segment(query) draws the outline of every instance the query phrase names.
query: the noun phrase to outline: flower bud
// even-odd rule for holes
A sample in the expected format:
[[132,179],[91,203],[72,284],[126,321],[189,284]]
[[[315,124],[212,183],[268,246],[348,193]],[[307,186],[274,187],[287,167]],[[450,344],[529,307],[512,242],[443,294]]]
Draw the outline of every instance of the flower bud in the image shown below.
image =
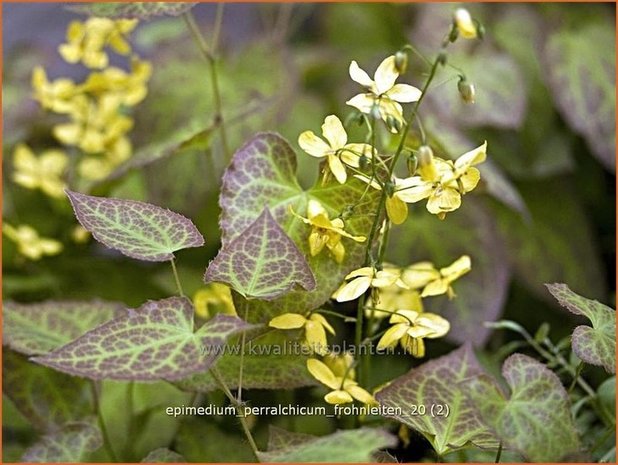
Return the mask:
[[418,171],[420,175],[423,180],[432,182],[437,180],[439,177],[434,161],[434,156],[431,147],[423,145],[419,147],[417,155],[418,163]]
[[468,39],[473,39],[478,37],[477,27],[470,14],[466,9],[462,8],[458,8],[454,13],[453,21],[459,33],[463,38]]
[[369,159],[366,155],[362,154],[359,158],[359,167],[364,170],[365,169],[369,166]]
[[394,133],[398,133],[401,129],[402,125],[400,120],[392,115],[388,115],[385,122],[389,130]]
[[407,166],[408,172],[410,176],[414,176],[416,172],[418,165],[418,159],[416,155],[412,153],[409,154],[407,161]]
[[401,50],[396,52],[395,57],[395,67],[399,74],[403,74],[406,72],[408,64],[408,56],[406,52]]
[[474,84],[467,81],[465,77],[461,77],[457,85],[459,93],[464,103],[473,104],[475,101],[475,89]]
[[384,187],[383,187],[386,193],[389,198],[393,196],[395,191],[395,186],[393,182],[391,181],[387,181],[386,183],[385,181]]
[[437,62],[441,65],[443,66],[446,65],[447,61],[447,55],[446,51],[442,50],[439,54],[437,58]]

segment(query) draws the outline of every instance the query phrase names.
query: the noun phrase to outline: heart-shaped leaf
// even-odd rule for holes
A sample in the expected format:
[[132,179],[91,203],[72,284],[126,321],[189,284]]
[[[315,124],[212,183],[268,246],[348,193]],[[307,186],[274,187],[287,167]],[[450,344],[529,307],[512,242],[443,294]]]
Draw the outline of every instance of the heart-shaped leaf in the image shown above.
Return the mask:
[[68,423],[61,429],[44,436],[37,442],[26,450],[21,459],[22,462],[66,462],[71,463],[82,462],[88,453],[98,449],[102,444],[102,438],[101,433],[98,427],[94,425],[94,421],[83,421],[79,422]]
[[546,284],[551,294],[557,299],[560,304],[576,315],[583,315],[591,321],[593,327],[581,325],[574,329],[572,337],[572,348],[576,355],[586,363],[604,367],[610,373],[616,373],[616,311],[595,300],[585,298],[571,291],[566,284]]
[[349,430],[342,430],[327,436],[313,438],[303,442],[299,442],[282,449],[259,453],[260,460],[266,462],[372,462],[372,453],[382,448],[393,447],[397,442],[396,438],[384,430],[364,427],[359,429]]
[[315,290],[316,284],[315,278],[304,257],[298,248],[273,218],[269,210],[265,208],[259,217],[240,234],[223,247],[217,256],[210,264],[204,276],[206,282],[216,281],[227,284],[246,298],[254,298],[271,300],[288,292],[298,284],[307,291]]
[[510,397],[506,397],[493,379],[485,374],[461,383],[462,388],[468,395],[483,422],[502,442],[505,448],[517,450],[532,462],[558,462],[567,457],[579,453],[579,441],[571,414],[568,395],[557,376],[545,366],[532,358],[521,354],[514,354],[505,361],[502,368],[502,373],[511,391]]
[[613,45],[615,41],[615,26],[609,21],[590,23],[575,31],[561,30],[549,35],[545,47],[545,75],[561,115],[572,128],[586,139],[594,155],[609,169],[615,171],[616,134],[615,129],[615,90],[616,72],[615,53],[599,44]]
[[132,258],[149,261],[165,261],[174,258],[173,252],[186,248],[203,246],[205,240],[192,222],[182,215],[148,203],[130,200],[98,197],[66,191],[75,212],[76,217],[83,227],[92,233],[94,238],[108,247],[115,249]]
[[147,20],[157,16],[179,16],[192,8],[196,2],[106,2],[104,3],[92,3],[85,5],[70,6],[69,9],[72,11],[98,17],[119,18],[135,18]]
[[[446,355],[427,362],[396,379],[375,395],[382,406],[400,409],[401,414],[389,415],[424,435],[430,442],[440,456],[471,443],[480,447],[498,447],[498,441],[488,430],[472,403],[468,400],[464,391],[459,383],[469,378],[481,375],[483,372],[469,344]],[[424,413],[419,415],[420,407],[414,412],[411,406],[423,406]]]
[[12,401],[15,406],[37,429],[44,430],[56,429],[62,424],[85,417],[91,410],[91,403],[89,397],[85,395],[86,381],[31,363],[24,356],[5,348],[2,355],[3,393]]
[[90,331],[74,341],[47,354],[33,359],[36,362],[70,374],[95,379],[140,380],[177,380],[196,372],[207,370],[222,354],[228,337],[251,327],[238,318],[219,314],[195,331],[193,319],[194,309],[188,298],[172,297],[162,300],[149,302]]
[[296,178],[296,156],[290,144],[279,135],[272,133],[261,133],[254,137],[237,151],[224,175],[220,201],[222,212],[220,221],[223,246],[239,235],[258,217],[265,207],[269,209],[273,217],[306,257],[317,283],[314,291],[295,290],[270,302],[248,301],[239,296],[235,300],[239,314],[244,315],[248,305],[248,316],[251,321],[265,322],[274,316],[287,312],[301,312],[316,308],[326,301],[350,271],[362,265],[367,244],[359,243],[347,238],[342,239],[346,252],[343,262],[338,265],[326,250],[315,256],[310,256],[308,238],[311,228],[290,213],[290,207],[300,215],[306,215],[308,200],[314,199],[320,202],[327,211],[331,220],[353,206],[353,213],[345,222],[345,230],[351,234],[367,236],[372,225],[380,193],[373,190],[367,191],[367,185],[355,179],[350,179],[343,185],[332,179],[325,184],[321,183],[304,192]]
[[3,342],[15,351],[28,355],[44,354],[66,344],[79,337],[88,331],[120,314],[124,306],[120,303],[95,300],[93,301],[49,301],[31,304],[21,304],[9,301],[4,303],[3,314]]

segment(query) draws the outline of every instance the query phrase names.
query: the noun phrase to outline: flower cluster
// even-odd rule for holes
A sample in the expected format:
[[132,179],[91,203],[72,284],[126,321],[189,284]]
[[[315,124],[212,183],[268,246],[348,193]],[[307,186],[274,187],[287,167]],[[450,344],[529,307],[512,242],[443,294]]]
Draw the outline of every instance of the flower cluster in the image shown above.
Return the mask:
[[63,247],[59,241],[49,238],[41,237],[36,229],[28,225],[20,225],[15,227],[5,222],[2,227],[3,233],[12,241],[17,245],[18,252],[25,257],[31,260],[38,260],[47,255],[57,255],[62,251]]
[[[136,20],[113,20],[105,18],[91,18],[84,23],[74,22],[68,27],[67,42],[59,47],[60,54],[69,63],[82,63],[93,70],[84,82],[78,84],[66,77],[50,81],[43,67],[38,67],[33,71],[32,82],[35,98],[43,108],[68,117],[69,121],[55,126],[52,131],[57,140],[66,146],[78,148],[83,155],[77,165],[79,175],[88,180],[97,180],[106,177],[116,166],[131,156],[132,148],[127,135],[132,128],[133,121],[127,114],[127,109],[136,105],[144,99],[147,93],[147,83],[151,74],[151,65],[133,54],[126,36],[136,27]],[[122,55],[131,55],[129,71],[110,65],[106,50],[107,46]]]
[[335,336],[335,330],[328,322],[324,316],[318,313],[312,313],[306,317],[304,315],[293,313],[286,313],[270,319],[269,326],[274,328],[287,330],[304,328],[305,334],[305,342],[310,349],[317,354],[324,355],[328,353],[327,340],[326,331]]
[[378,405],[378,403],[372,395],[356,383],[354,373],[350,368],[352,360],[342,355],[342,360],[330,361],[328,364],[316,359],[309,359],[307,362],[307,368],[313,377],[332,390],[324,396],[325,401],[331,404],[343,404],[353,402],[355,399],[364,404],[371,405]]

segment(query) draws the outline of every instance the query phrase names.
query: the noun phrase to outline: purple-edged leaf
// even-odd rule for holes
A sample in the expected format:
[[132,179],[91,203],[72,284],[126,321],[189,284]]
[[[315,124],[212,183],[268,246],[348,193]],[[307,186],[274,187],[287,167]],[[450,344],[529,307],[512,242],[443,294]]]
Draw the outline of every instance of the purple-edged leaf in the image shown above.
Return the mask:
[[460,344],[472,341],[475,346],[483,345],[492,331],[482,324],[487,321],[496,321],[501,315],[506,296],[510,274],[510,270],[504,245],[491,216],[483,205],[471,196],[466,196],[460,209],[448,216],[447,221],[443,221],[425,211],[424,206],[414,212],[409,221],[392,231],[393,238],[387,254],[387,259],[400,265],[405,266],[417,261],[430,260],[440,267],[450,264],[457,258],[465,254],[471,256],[472,270],[452,284],[457,296],[450,301],[445,295],[426,299],[427,307],[444,316],[451,322],[451,329],[447,337]]
[[219,314],[195,331],[193,319],[194,309],[188,298],[172,297],[162,300],[149,302],[92,330],[76,340],[46,355],[34,358],[36,362],[70,374],[95,379],[136,380],[177,380],[196,372],[208,370],[221,354],[228,337],[251,327],[238,318]]
[[206,282],[219,282],[227,284],[246,298],[253,298],[271,300],[288,292],[298,285],[308,291],[313,291],[316,286],[315,278],[305,258],[293,241],[286,234],[272,216],[266,207],[259,217],[238,236],[223,247],[217,256],[209,265],[204,278]]
[[613,21],[590,23],[577,30],[561,30],[549,35],[545,47],[545,76],[559,111],[569,125],[586,139],[593,153],[606,168],[615,171],[616,136],[615,131],[615,88],[616,74],[615,51],[615,29]]
[[492,378],[485,375],[462,382],[461,387],[467,394],[483,421],[502,442],[505,448],[517,450],[532,462],[555,462],[579,452],[579,441],[571,413],[568,395],[557,376],[544,365],[530,357],[520,354],[514,354],[505,361],[502,368],[502,373],[511,391],[511,395],[507,398]]
[[91,403],[87,393],[85,380],[69,376],[39,365],[29,362],[26,357],[5,348],[2,355],[3,392],[13,403],[17,410],[39,430],[51,430],[67,422],[76,420],[85,416],[91,411]]
[[248,301],[237,295],[235,301],[240,314],[244,314],[244,306],[249,305],[249,320],[264,322],[276,315],[287,312],[300,312],[317,308],[326,301],[340,284],[347,273],[363,264],[366,243],[359,243],[347,238],[341,239],[347,252],[343,263],[337,264],[326,250],[313,257],[309,254],[308,239],[311,228],[293,216],[289,210],[290,205],[299,215],[305,215],[309,199],[318,200],[326,209],[331,218],[335,218],[350,206],[355,205],[354,213],[346,222],[345,228],[350,234],[368,236],[373,220],[372,214],[377,208],[379,192],[371,190],[363,197],[363,202],[357,203],[368,186],[355,179],[349,179],[343,186],[333,179],[323,185],[321,183],[304,192],[296,178],[296,156],[290,144],[278,134],[262,133],[253,137],[250,141],[237,151],[224,175],[220,199],[222,210],[220,222],[224,246],[243,232],[260,214],[266,206],[282,228],[304,254],[318,283],[314,291],[295,290],[270,302]]
[[572,336],[572,348],[576,355],[586,363],[604,367],[610,373],[615,373],[616,369],[616,311],[595,300],[585,298],[571,291],[567,284],[545,284],[551,294],[557,299],[560,304],[576,315],[583,315],[591,321],[593,327],[582,325],[576,327]]
[[20,461],[24,462],[83,462],[89,452],[92,452],[102,446],[102,437],[99,428],[91,421],[85,421],[69,423],[63,426],[63,428],[44,436],[37,442],[26,450]]
[[[480,447],[498,447],[498,441],[488,430],[472,403],[468,400],[464,391],[459,383],[464,380],[481,375],[483,372],[469,344],[446,355],[427,362],[396,379],[375,395],[382,406],[401,409],[401,414],[389,415],[422,434],[428,439],[438,454],[442,456],[450,451],[471,443]],[[431,406],[442,406],[421,415],[412,411],[414,404],[431,410]],[[433,415],[439,408],[443,415]],[[445,415],[447,407],[449,412]]]
[[341,430],[327,436],[318,437],[280,449],[259,453],[259,458],[263,462],[372,462],[372,453],[383,448],[392,447],[397,443],[397,439],[385,430],[365,427],[359,429],[349,430]]
[[49,301],[31,304],[21,304],[9,301],[4,303],[3,314],[3,342],[15,351],[28,355],[34,355],[43,354],[66,344],[79,337],[88,331],[120,314],[123,308],[123,304],[96,300],[91,301]]
[[268,440],[267,451],[273,451],[297,446],[316,439],[316,436],[303,433],[291,432],[273,425],[271,423],[268,430]]
[[[230,351],[222,356],[216,364],[219,373],[227,385],[232,389],[237,389],[239,382],[240,365],[242,360],[242,387],[250,389],[291,389],[309,386],[318,384],[305,367],[309,355],[298,353],[290,353],[290,335],[280,331],[271,331],[253,338],[248,337],[245,348],[245,353],[242,358],[239,352]],[[209,372],[201,372],[175,383],[180,389],[193,392],[208,392],[219,388],[218,384]]]
[[151,19],[158,16],[179,16],[192,8],[196,2],[106,2],[104,3],[91,3],[84,5],[76,5],[68,7],[71,11],[97,17],[118,18],[135,18],[145,20]]
[[115,249],[132,258],[149,261],[165,261],[174,258],[173,252],[186,248],[203,246],[204,239],[193,223],[182,215],[148,203],[130,200],[89,196],[75,192],[66,191],[75,212],[76,217],[83,227],[92,233],[94,238],[108,247]]
[[144,463],[186,463],[186,459],[181,455],[169,449],[165,448],[159,448],[150,452],[141,462]]

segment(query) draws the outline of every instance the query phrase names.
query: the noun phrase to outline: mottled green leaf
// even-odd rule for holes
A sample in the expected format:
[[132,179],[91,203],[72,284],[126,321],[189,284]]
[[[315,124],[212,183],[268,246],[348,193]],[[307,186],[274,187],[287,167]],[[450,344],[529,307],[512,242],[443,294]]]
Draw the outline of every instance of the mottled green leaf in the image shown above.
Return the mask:
[[43,354],[66,344],[82,335],[88,331],[120,314],[123,305],[119,303],[95,300],[91,301],[48,301],[31,304],[21,304],[10,301],[4,303],[3,314],[3,342],[15,351],[28,355],[34,355]]
[[602,366],[610,373],[616,373],[616,317],[615,310],[595,300],[585,298],[571,291],[566,284],[546,284],[547,288],[560,304],[576,315],[583,315],[591,321],[593,327],[582,325],[576,327],[572,336],[572,348],[576,355],[586,363]]
[[[306,368],[306,362],[310,355],[295,353],[293,344],[301,342],[290,339],[289,335],[280,331],[270,331],[254,338],[247,337],[243,359],[243,368],[242,387],[250,389],[290,389],[308,386],[316,384],[316,380],[311,376]],[[221,357],[216,365],[221,376],[228,386],[232,389],[238,388],[241,362],[240,342],[230,344],[231,350]],[[183,390],[192,391],[207,392],[218,389],[219,385],[208,372],[195,374],[176,383]]]
[[372,452],[382,448],[393,447],[397,442],[396,438],[384,430],[363,427],[359,429],[338,431],[330,435],[316,438],[298,444],[294,444],[282,449],[258,453],[262,462],[372,462]]
[[92,3],[81,5],[73,5],[68,8],[72,11],[98,17],[119,18],[135,18],[147,20],[157,16],[179,16],[192,8],[196,2],[110,2],[108,3]]
[[91,411],[91,402],[85,391],[86,384],[84,380],[72,377],[30,362],[23,356],[10,350],[4,349],[2,356],[3,363],[2,367],[3,379],[2,388],[3,392],[14,404],[17,409],[37,428],[43,430],[51,430],[63,424],[86,416]]
[[[275,315],[288,311],[299,312],[317,308],[328,299],[350,270],[360,267],[363,261],[366,243],[359,243],[347,238],[342,239],[346,249],[346,256],[342,264],[336,263],[326,250],[313,257],[309,256],[308,239],[311,228],[289,212],[291,206],[297,214],[305,215],[308,201],[315,198],[324,206],[331,218],[335,218],[351,206],[358,203],[367,186],[356,179],[349,179],[343,186],[333,179],[325,184],[320,184],[304,192],[296,180],[296,155],[286,140],[273,133],[263,133],[257,135],[238,151],[224,174],[220,203],[222,208],[221,224],[223,247],[240,234],[258,217],[266,206],[274,218],[304,254],[316,278],[317,284],[315,291],[293,291],[268,303],[255,301],[249,302],[237,295],[235,300],[239,314],[244,315],[245,305],[249,306],[248,317],[250,321],[266,322]],[[369,191],[346,222],[346,230],[353,235],[368,235],[373,219],[371,215],[377,207],[378,191]]]
[[615,130],[616,115],[615,110],[616,101],[615,96],[616,73],[615,52],[615,29],[613,21],[591,22],[576,30],[560,30],[549,35],[545,47],[545,74],[549,86],[561,115],[574,130],[585,137],[593,153],[608,169],[615,170],[616,135]]
[[58,430],[44,436],[37,442],[26,450],[21,460],[23,462],[82,462],[89,452],[96,450],[102,445],[102,437],[99,428],[95,426],[93,421],[85,421],[81,422],[75,422],[66,424],[62,429]]
[[567,457],[579,453],[579,441],[571,415],[568,395],[557,376],[545,366],[530,357],[515,353],[503,363],[502,373],[511,391],[510,397],[505,396],[494,380],[485,374],[462,383],[462,388],[467,393],[483,421],[503,443],[504,447],[518,451],[531,461],[538,462],[558,462]]
[[180,379],[193,373],[207,370],[221,356],[228,337],[248,328],[248,324],[237,318],[219,314],[195,331],[193,319],[194,308],[187,298],[173,297],[162,300],[149,302],[90,331],[74,341],[47,354],[33,359],[39,363],[73,375],[97,379],[135,380]]
[[[497,447],[499,441],[490,433],[459,383],[467,379],[481,375],[483,372],[469,344],[446,355],[429,361],[398,378],[375,395],[382,406],[402,409],[402,414],[389,415],[422,434],[427,438],[440,456],[471,443],[480,447]],[[421,406],[426,410],[421,414],[412,410],[413,406]]]
[[181,455],[169,449],[165,448],[159,448],[150,452],[141,462],[144,463],[186,463],[186,459]]
[[505,209],[494,209],[494,217],[505,240],[510,261],[518,278],[529,288],[542,298],[549,298],[543,284],[549,282],[567,282],[572,284],[577,292],[597,298],[604,296],[606,279],[603,273],[598,251],[597,240],[591,230],[587,213],[582,206],[580,196],[563,180],[557,179],[533,183],[521,184],[521,191],[530,211],[531,219],[527,221]]
[[91,232],[94,238],[108,247],[115,249],[132,258],[149,261],[165,261],[174,258],[173,252],[186,248],[203,246],[204,239],[192,222],[182,215],[148,203],[129,200],[89,196],[75,192],[66,191],[78,220],[84,228]]
[[279,449],[284,449],[294,447],[313,440],[317,437],[307,434],[287,431],[287,430],[271,425],[269,425],[268,433],[268,442],[267,451],[275,451]]
[[425,299],[426,310],[444,315],[452,324],[447,337],[459,343],[472,341],[474,345],[483,345],[492,331],[482,324],[486,321],[495,321],[500,317],[508,288],[510,270],[503,241],[499,234],[492,218],[482,204],[472,197],[466,196],[460,209],[450,215],[443,221],[425,211],[417,209],[406,223],[393,230],[387,257],[389,261],[405,266],[415,262],[426,260],[432,261],[439,267],[447,266],[462,255],[470,255],[473,269],[454,283],[453,287],[457,295],[454,299],[450,300],[443,296]]
[[224,246],[216,257],[209,265],[204,278],[206,282],[219,282],[227,284],[246,298],[254,298],[272,300],[299,286],[308,291],[313,291],[316,286],[315,278],[305,258],[294,243],[281,228],[266,207],[259,217],[240,234]]

